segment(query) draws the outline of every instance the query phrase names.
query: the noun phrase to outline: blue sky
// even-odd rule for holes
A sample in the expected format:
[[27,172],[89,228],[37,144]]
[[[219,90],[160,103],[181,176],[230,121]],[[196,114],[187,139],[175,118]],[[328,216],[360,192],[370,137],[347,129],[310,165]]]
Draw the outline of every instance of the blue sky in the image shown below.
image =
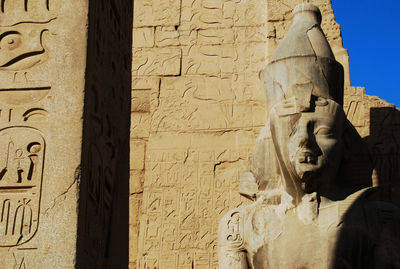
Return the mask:
[[383,99],[400,107],[400,69],[397,65],[400,61],[400,16],[398,15],[400,11],[400,0],[332,0],[332,4],[336,20],[341,26],[344,48],[348,49],[350,62],[350,73],[352,86],[362,86],[366,88],[367,94],[379,96]]

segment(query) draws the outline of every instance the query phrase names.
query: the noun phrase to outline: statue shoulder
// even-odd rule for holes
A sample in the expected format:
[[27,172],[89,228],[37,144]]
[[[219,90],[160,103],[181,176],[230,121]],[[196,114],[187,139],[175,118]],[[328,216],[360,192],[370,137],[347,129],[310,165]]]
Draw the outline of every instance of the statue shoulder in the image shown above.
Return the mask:
[[382,197],[379,188],[371,187],[372,188],[367,188],[356,193],[345,200],[343,204],[346,205],[344,208],[343,220],[347,227],[364,226],[362,230],[369,235],[369,237],[373,236],[380,237],[384,234],[398,238],[400,238],[400,208],[391,203],[383,201],[379,198]]
[[244,232],[244,225],[246,221],[246,214],[248,206],[244,206],[228,211],[223,217],[220,222],[218,232],[218,246],[219,268],[245,269],[251,268],[248,263],[247,256],[247,252],[245,247]]
[[244,238],[243,233],[245,220],[246,216],[247,206],[243,206],[230,210],[224,215],[220,222],[218,230],[218,244],[222,247],[226,247],[231,249],[242,250],[244,249]]
[[365,196],[364,205],[364,214],[367,216],[369,225],[378,229],[387,231],[388,230],[392,230],[398,234],[400,234],[400,208],[393,204],[379,199],[380,195],[380,189],[373,189]]
[[[219,246],[238,250],[244,250],[255,245],[263,244],[264,240],[265,234],[270,234],[268,230],[268,223],[271,222],[275,224],[280,223],[280,216],[276,213],[276,209],[267,204],[263,204],[264,199],[259,199],[259,200],[249,205],[236,208],[229,211],[223,216],[220,222],[218,232],[218,242]],[[253,239],[255,235],[258,239],[257,240]]]
[[392,268],[400,268],[400,208],[391,203],[380,200],[379,189],[375,190],[372,190],[365,195],[363,206],[363,213],[365,217],[365,220],[368,233],[368,238],[370,242],[373,242],[373,252],[368,256],[373,256],[375,260],[374,263],[376,264],[374,268],[387,268],[388,264]]

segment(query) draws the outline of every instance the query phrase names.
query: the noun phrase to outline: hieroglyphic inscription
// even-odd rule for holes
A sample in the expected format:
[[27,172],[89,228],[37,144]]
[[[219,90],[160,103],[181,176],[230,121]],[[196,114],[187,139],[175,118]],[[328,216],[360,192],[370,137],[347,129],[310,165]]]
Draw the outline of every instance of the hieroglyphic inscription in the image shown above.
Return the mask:
[[243,201],[235,190],[238,186],[240,173],[245,167],[249,152],[244,142],[243,147],[234,150],[198,148],[162,150],[151,149],[146,156],[146,163],[149,167],[145,182],[145,192],[143,208],[143,215],[141,219],[141,235],[139,247],[142,251],[139,255],[139,268],[148,268],[145,266],[160,266],[158,268],[191,268],[192,264],[196,264],[200,268],[210,268],[217,265],[215,253],[218,220],[227,210],[235,205],[241,205]]
[[37,130],[27,127],[11,127],[0,130],[0,149],[1,147],[0,162],[1,167],[0,176],[0,246],[13,246],[23,244],[33,237],[37,229],[39,218],[40,199],[42,186],[43,169],[45,154],[45,142],[43,137]]
[[51,24],[57,17],[55,6],[56,1],[11,1],[1,0],[0,5],[1,10],[0,12],[2,19],[0,25],[0,70],[3,71],[0,75],[1,82],[0,91],[0,101],[9,104],[21,104],[30,103],[40,100],[48,94],[51,88],[50,82],[43,80],[43,70],[37,66],[47,61],[49,57],[49,49],[47,44],[51,35]]
[[[43,104],[36,104],[32,107],[26,104],[37,103],[50,93],[51,85],[47,72],[54,33],[53,25],[57,17],[59,1],[55,0],[35,1],[31,0],[19,1],[0,0],[0,21],[0,101],[1,105],[0,110],[0,167],[0,247],[19,246],[31,240],[38,230],[44,165],[46,145],[44,137],[39,129],[44,129],[47,121],[47,110],[43,108]],[[27,268],[26,258],[17,261],[16,268]]]
[[[137,188],[133,195],[137,195],[140,203],[148,198],[147,192],[162,191],[153,197],[152,217],[140,223],[141,236],[148,231],[148,226],[159,221],[162,211],[156,208],[168,207],[169,217],[179,219],[186,206],[190,215],[190,193],[182,193],[180,177],[189,185],[201,184],[196,195],[199,211],[212,216],[216,204],[222,212],[232,205],[226,201],[227,192],[222,191],[213,191],[215,177],[210,168],[199,170],[187,165],[191,157],[204,149],[194,148],[184,164],[156,161],[154,155],[147,150],[153,140],[170,134],[179,142],[186,133],[206,135],[215,132],[233,132],[243,129],[251,129],[257,132],[257,128],[265,123],[265,112],[263,91],[258,78],[259,73],[272,55],[280,39],[282,39],[291,23],[291,11],[301,0],[200,1],[184,0],[140,0],[135,2],[133,58],[133,81],[160,80],[159,87],[141,86],[132,88],[141,90],[133,101],[131,138],[140,139],[145,146],[146,161],[143,166],[147,186],[145,190]],[[211,268],[215,261],[206,250],[199,259],[200,251],[193,255],[184,249],[176,250],[178,244],[175,239],[171,242],[165,239],[162,232],[154,232],[143,245],[143,249],[138,251],[149,254],[139,258],[141,267],[172,268],[199,266],[206,263],[205,268]],[[343,49],[339,25],[335,20],[330,1],[320,0],[313,0],[320,8],[323,15],[322,27],[335,54],[335,58],[345,67],[345,87],[350,88],[350,81],[347,50]],[[358,93],[345,100],[345,111],[363,138],[369,135],[369,107],[365,105],[369,100],[359,100],[362,94]],[[192,239],[205,245],[217,236],[211,234],[198,216],[199,225],[192,228],[196,233]],[[393,175],[398,159],[387,161],[386,157],[377,161],[388,175]],[[165,188],[176,190],[175,200],[162,201]],[[156,105],[149,109],[143,109],[149,93],[143,89],[153,89],[149,99]],[[140,216],[141,212],[147,214],[150,209],[143,205],[143,209],[135,209],[133,219]],[[182,230],[177,226],[170,230],[174,238]],[[134,255],[131,262],[136,269],[136,248],[133,248]],[[157,159],[169,155],[160,149]],[[235,148],[238,144],[234,142],[225,148]],[[269,171],[268,176],[276,176],[276,170]],[[157,240],[162,237],[164,241],[163,247]],[[204,229],[209,233],[200,231],[197,238],[197,229]],[[172,244],[175,250],[166,252]],[[131,180],[139,179],[136,172]],[[185,238],[189,238],[191,234],[189,229]],[[189,228],[191,214],[187,219]],[[207,158],[211,160],[214,156],[210,154]],[[392,143],[392,138],[385,143]],[[379,150],[379,143],[374,150]],[[188,261],[195,259],[193,264]],[[220,169],[222,164],[215,168]]]
[[21,261],[17,264],[17,268],[20,269],[28,269],[29,267],[28,268],[27,264],[25,260],[25,257],[23,257]]

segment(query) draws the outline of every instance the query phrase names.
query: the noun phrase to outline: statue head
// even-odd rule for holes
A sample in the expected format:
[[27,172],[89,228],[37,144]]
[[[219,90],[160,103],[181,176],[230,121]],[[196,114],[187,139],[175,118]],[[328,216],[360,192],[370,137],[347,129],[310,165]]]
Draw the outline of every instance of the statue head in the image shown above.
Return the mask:
[[306,112],[302,112],[299,118],[292,128],[289,138],[289,159],[291,164],[294,168],[296,175],[303,182],[311,181],[317,177],[321,177],[328,181],[337,175],[340,162],[343,152],[343,143],[342,139],[344,128],[345,116],[340,106],[335,102],[328,99],[319,98],[314,101],[314,111]]
[[[329,44],[320,26],[321,20],[321,13],[317,7],[308,3],[304,3],[297,6],[293,12],[293,24],[286,35],[280,43],[266,69],[261,73],[264,84],[271,137],[279,164],[282,182],[287,192],[297,199],[304,193],[317,192],[337,184],[343,177],[343,170],[347,170],[346,163],[343,159],[345,155],[354,156],[358,154],[368,155],[365,146],[355,129],[347,119],[342,107],[343,102],[344,74],[343,67],[336,61]],[[355,182],[360,181],[364,187],[365,178],[363,174],[359,179],[348,179]],[[366,174],[371,173],[369,159],[366,169]]]
[[293,113],[293,108],[299,107],[297,98],[286,99],[275,105],[271,112],[271,116],[270,121],[273,140],[285,181],[287,187],[293,185],[305,192],[316,192],[321,186],[334,184],[339,172],[345,150],[345,143],[344,139],[346,126],[346,117],[341,106],[333,100],[310,95],[310,106],[304,108],[300,111]]

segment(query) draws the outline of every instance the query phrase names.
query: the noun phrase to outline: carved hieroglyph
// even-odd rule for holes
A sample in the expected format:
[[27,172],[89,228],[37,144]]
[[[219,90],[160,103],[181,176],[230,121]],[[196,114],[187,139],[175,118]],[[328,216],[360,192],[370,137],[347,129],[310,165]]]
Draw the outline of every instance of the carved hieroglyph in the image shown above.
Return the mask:
[[[130,268],[143,268],[147,266],[171,268],[190,267],[218,268],[216,240],[219,220],[229,210],[247,202],[237,192],[239,181],[253,152],[254,143],[266,121],[265,102],[259,73],[271,58],[278,44],[290,27],[292,9],[302,0],[194,1],[135,0],[133,33],[132,86],[130,214]],[[340,27],[335,20],[330,1],[326,0],[315,0],[323,15],[321,27],[326,35],[336,59],[344,67],[344,109],[350,120],[378,158],[374,161],[381,166],[385,174],[381,184],[386,184],[388,192],[385,196],[400,203],[400,195],[394,195],[388,190],[400,189],[396,179],[400,173],[397,142],[398,114],[393,106],[376,97],[367,96],[364,89],[351,87],[347,49],[343,49]],[[268,160],[273,158],[272,143],[260,149]],[[206,219],[200,224],[191,226],[184,222],[194,215],[195,220]],[[271,163],[271,178],[279,168],[276,163]],[[174,216],[174,221],[163,222],[161,215]],[[182,210],[188,198],[191,202],[191,210]],[[162,231],[167,223],[169,232]],[[169,242],[167,247],[161,242]]]
[[[54,156],[64,156],[71,161],[69,169],[74,171],[80,159],[72,160],[65,151],[53,146],[62,143],[74,150],[74,146],[69,144],[60,137],[55,138],[58,123],[63,106],[54,104],[68,85],[60,88],[62,82],[56,74],[62,70],[68,70],[69,64],[67,60],[63,69],[57,62],[57,50],[61,53],[67,49],[59,45],[61,38],[67,41],[66,37],[57,30],[60,14],[65,7],[60,6],[60,1],[53,0],[45,1],[0,1],[0,125],[1,149],[0,160],[1,164],[0,181],[0,253],[4,268],[42,268],[58,262],[50,260],[43,255],[45,247],[52,251],[62,252],[56,245],[57,240],[53,233],[57,224],[52,219],[56,217],[53,212],[57,202],[56,197],[62,194],[74,180],[73,171],[69,179],[63,179],[65,175],[53,168],[60,159]],[[65,248],[68,252],[75,247],[66,243]],[[71,132],[70,138],[78,137]],[[74,221],[63,224],[68,226]],[[68,232],[72,229],[64,227]],[[65,255],[67,261],[70,255]],[[72,119],[75,112],[70,114]],[[70,200],[64,195],[65,200]],[[76,67],[79,69],[79,61]]]
[[33,237],[36,232],[38,227],[40,202],[42,189],[42,184],[45,155],[45,142],[43,136],[35,129],[28,127],[11,127],[0,130],[1,146],[3,154],[1,158],[2,166],[0,174],[1,205],[0,208],[0,222],[2,234],[0,241],[1,247],[20,245],[26,242]]
[[[121,262],[114,263],[117,256],[126,265],[127,251],[122,250],[116,255],[105,246],[112,248],[113,244],[111,224],[117,232],[121,214],[127,215],[127,206],[113,217],[110,210],[117,205],[127,204],[127,194],[120,200],[115,198],[119,188],[127,190],[127,185],[119,187],[114,181],[127,182],[128,174],[128,146],[130,87],[130,64],[123,59],[130,59],[130,24],[120,21],[133,15],[129,4],[116,1],[86,1],[34,0],[0,0],[0,248],[1,268],[7,269],[22,268],[84,268],[82,260],[91,262],[91,257],[95,256],[96,264],[92,262],[90,268],[117,268]],[[89,13],[91,18],[98,16],[105,25],[88,23]],[[96,207],[84,202],[87,195],[97,203]],[[85,116],[96,114],[97,118],[87,124]],[[90,95],[93,91],[92,86],[98,86],[100,93],[95,96]],[[82,250],[83,242],[97,246]],[[82,229],[84,221],[86,226],[95,227],[89,231]],[[106,73],[96,78],[93,70]],[[97,139],[89,139],[94,132]],[[92,2],[102,6],[96,9]],[[114,113],[102,113],[108,109]],[[116,158],[124,159],[117,164]],[[91,159],[85,155],[89,150]],[[112,102],[116,109],[106,102]],[[91,99],[85,103],[85,97]]]

